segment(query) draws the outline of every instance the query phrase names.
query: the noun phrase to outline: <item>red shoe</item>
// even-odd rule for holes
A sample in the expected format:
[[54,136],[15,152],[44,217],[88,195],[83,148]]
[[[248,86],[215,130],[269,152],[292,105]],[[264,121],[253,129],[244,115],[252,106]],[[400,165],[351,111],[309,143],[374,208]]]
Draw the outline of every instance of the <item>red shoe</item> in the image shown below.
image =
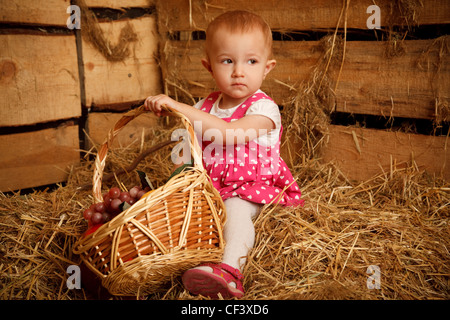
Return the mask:
[[[200,294],[206,297],[217,299],[219,298],[218,294],[220,293],[223,298],[234,298],[232,297],[241,298],[244,294],[244,289],[242,284],[243,276],[240,271],[224,263],[218,264],[203,264],[198,267],[187,270],[183,275],[182,279],[184,287],[193,294],[198,295]],[[205,266],[211,268],[212,272],[206,270]],[[231,284],[234,283],[235,287]]]

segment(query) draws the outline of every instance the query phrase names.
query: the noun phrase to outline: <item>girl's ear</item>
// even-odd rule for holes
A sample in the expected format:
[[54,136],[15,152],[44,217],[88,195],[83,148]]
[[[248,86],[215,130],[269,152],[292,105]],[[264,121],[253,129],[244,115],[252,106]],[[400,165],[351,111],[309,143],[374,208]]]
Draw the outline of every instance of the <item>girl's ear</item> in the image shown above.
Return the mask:
[[212,74],[213,74],[213,72],[211,66],[211,65],[208,59],[202,59],[201,61],[203,66]]
[[276,64],[276,60],[268,60],[266,64],[266,67],[264,73],[264,80],[266,76],[273,68],[274,68]]

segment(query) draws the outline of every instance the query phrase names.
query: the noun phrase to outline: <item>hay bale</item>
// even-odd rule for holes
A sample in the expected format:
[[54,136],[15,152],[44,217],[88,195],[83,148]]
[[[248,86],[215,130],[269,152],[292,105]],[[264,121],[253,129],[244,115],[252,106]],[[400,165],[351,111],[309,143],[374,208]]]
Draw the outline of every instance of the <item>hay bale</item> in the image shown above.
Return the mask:
[[[325,165],[315,173],[314,177],[303,185],[306,203],[304,208],[293,209],[271,208],[263,212],[256,222],[257,242],[246,267],[248,299],[449,299],[449,269],[448,264],[450,256],[447,250],[449,243],[449,183],[432,181],[423,173],[405,170],[396,171],[391,178],[380,176],[359,185],[349,184],[331,165]],[[381,273],[381,290],[369,290],[367,286],[367,268],[372,265],[379,266]]]
[[[306,159],[292,169],[302,188],[306,204],[303,208],[285,208],[277,206],[266,206],[255,222],[257,238],[244,271],[245,276],[246,299],[449,299],[450,257],[448,250],[450,243],[450,209],[450,183],[434,179],[412,168],[401,169],[358,184],[352,184],[331,164],[320,164],[316,159]],[[79,257],[72,255],[72,245],[87,227],[81,213],[92,201],[91,190],[80,191],[79,186],[91,182],[93,161],[85,160],[79,167],[73,168],[67,185],[58,187],[52,191],[47,190],[24,194],[0,194],[0,299],[92,299],[97,297],[86,290],[69,290],[66,285],[68,265],[79,263]],[[167,148],[149,155],[138,167],[148,172],[157,185],[162,184],[172,171]],[[148,146],[135,145],[111,151],[109,170],[127,165]],[[153,294],[150,299],[202,299],[189,295],[183,288],[179,279],[173,279],[167,290]],[[370,265],[379,266],[381,273],[381,289],[368,290],[366,283],[368,278],[367,269]],[[133,173],[116,177],[127,186],[139,183]],[[167,135],[155,132],[155,141],[147,142],[149,146],[167,139]],[[110,185],[118,185],[115,180]]]
[[66,286],[67,272],[67,265],[77,264],[77,257],[72,256],[71,247],[75,238],[83,232],[85,228],[80,212],[87,204],[88,194],[73,193],[73,188],[61,187],[52,192],[43,191],[22,195],[18,193],[10,195],[0,194],[0,284],[0,299],[80,299],[84,297],[82,292],[78,290],[68,290]]

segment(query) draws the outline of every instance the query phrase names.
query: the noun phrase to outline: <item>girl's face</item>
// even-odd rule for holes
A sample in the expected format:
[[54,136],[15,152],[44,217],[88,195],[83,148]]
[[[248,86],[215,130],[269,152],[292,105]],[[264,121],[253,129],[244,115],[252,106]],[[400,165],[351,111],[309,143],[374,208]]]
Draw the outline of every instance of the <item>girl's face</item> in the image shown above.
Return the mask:
[[203,64],[213,76],[217,86],[223,95],[221,103],[221,108],[230,108],[244,101],[251,95],[259,89],[266,75],[275,67],[276,60],[268,60],[269,52],[262,32],[257,30],[245,33],[232,33],[224,29],[220,29],[215,32],[214,37],[208,50],[208,60],[202,60]]

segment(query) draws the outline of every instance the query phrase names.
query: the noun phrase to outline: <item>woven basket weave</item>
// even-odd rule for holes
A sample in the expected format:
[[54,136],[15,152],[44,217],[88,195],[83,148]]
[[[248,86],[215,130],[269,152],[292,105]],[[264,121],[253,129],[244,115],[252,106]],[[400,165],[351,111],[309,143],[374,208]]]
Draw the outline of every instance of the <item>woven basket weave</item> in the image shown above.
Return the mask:
[[[182,172],[174,176],[164,185],[145,194],[140,200],[92,233],[81,237],[74,246],[74,253],[80,255],[84,263],[97,275],[102,279],[102,284],[112,295],[145,295],[156,291],[172,278],[182,274],[186,270],[204,262],[219,262],[222,257],[224,245],[222,230],[226,217],[225,206],[218,192],[213,186],[202,164],[201,151],[189,120],[183,114],[168,110],[180,117],[189,134],[191,151],[194,162],[193,168]],[[108,150],[114,138],[127,123],[144,112],[145,108],[141,106],[123,116],[109,133],[96,158],[93,179],[93,194],[95,203],[103,201],[101,188],[103,171]]]

